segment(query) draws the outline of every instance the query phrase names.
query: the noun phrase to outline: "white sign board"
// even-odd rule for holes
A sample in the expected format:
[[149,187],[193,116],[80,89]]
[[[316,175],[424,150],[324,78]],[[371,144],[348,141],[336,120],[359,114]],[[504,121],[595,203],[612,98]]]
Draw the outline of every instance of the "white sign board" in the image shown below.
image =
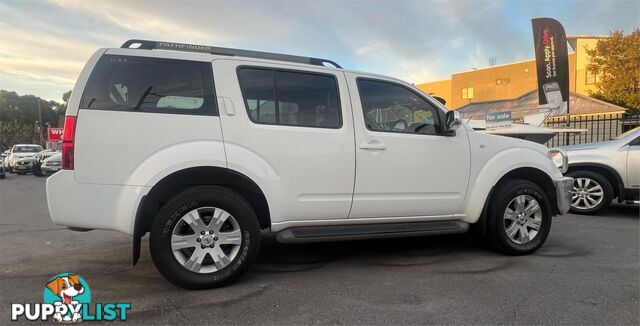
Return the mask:
[[486,116],[486,129],[489,130],[500,128],[510,127],[512,122],[512,115],[511,111],[505,111],[503,112],[498,112],[488,113]]

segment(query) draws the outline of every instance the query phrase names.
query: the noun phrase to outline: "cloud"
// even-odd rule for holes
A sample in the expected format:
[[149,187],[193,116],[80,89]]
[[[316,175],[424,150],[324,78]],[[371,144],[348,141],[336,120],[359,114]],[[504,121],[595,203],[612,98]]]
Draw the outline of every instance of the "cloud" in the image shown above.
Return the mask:
[[0,71],[3,88],[25,88],[34,80],[59,84],[62,88],[71,85],[90,54],[99,47],[117,47],[127,39],[142,38],[206,44],[329,58],[347,68],[394,76],[416,83],[449,77],[452,72],[488,66],[488,57],[497,57],[498,64],[533,58],[530,18],[552,16],[564,24],[568,34],[606,34],[613,29],[629,29],[639,25],[637,14],[640,10],[640,1],[605,1],[585,0],[519,2],[494,0],[490,1],[276,1],[272,2],[252,1],[104,1],[52,0],[46,2],[0,2]]

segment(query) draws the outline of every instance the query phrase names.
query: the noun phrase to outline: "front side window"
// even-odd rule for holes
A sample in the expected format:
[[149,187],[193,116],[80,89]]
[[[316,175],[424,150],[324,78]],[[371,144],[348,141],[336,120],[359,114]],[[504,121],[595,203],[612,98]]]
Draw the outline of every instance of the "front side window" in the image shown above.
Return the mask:
[[387,82],[364,79],[358,79],[357,83],[364,113],[366,127],[370,130],[375,131],[435,135],[440,133],[440,118],[438,114],[438,109],[430,103],[406,87]]
[[202,62],[127,56],[104,55],[96,65],[87,84],[82,102],[82,109],[111,110],[164,113],[195,114],[216,114],[213,92],[213,84],[210,64]]
[[259,68],[239,68],[238,76],[247,111],[251,120],[256,123],[308,127],[331,128],[340,128],[342,124],[337,82],[334,76],[293,71]]

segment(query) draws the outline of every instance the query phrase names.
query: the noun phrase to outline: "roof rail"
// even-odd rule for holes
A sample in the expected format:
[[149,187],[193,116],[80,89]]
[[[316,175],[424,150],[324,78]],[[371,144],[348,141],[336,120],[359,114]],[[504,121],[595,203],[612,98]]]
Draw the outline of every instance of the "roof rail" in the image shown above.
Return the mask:
[[343,69],[340,65],[331,60],[318,58],[291,55],[257,51],[200,45],[158,41],[131,39],[124,43],[120,48],[143,49],[151,50],[155,49],[207,53],[216,55],[237,56],[293,62],[320,66],[324,66],[324,62],[332,65],[336,68]]

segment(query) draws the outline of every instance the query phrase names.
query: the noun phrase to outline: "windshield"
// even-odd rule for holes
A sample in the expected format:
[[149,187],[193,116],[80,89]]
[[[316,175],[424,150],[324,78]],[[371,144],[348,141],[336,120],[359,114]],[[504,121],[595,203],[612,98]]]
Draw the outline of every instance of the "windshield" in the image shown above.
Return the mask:
[[36,153],[42,151],[42,148],[39,146],[15,146],[13,150],[13,153]]
[[611,139],[618,140],[622,139],[634,133],[639,130],[640,130],[640,127],[636,127],[636,128],[629,130]]

